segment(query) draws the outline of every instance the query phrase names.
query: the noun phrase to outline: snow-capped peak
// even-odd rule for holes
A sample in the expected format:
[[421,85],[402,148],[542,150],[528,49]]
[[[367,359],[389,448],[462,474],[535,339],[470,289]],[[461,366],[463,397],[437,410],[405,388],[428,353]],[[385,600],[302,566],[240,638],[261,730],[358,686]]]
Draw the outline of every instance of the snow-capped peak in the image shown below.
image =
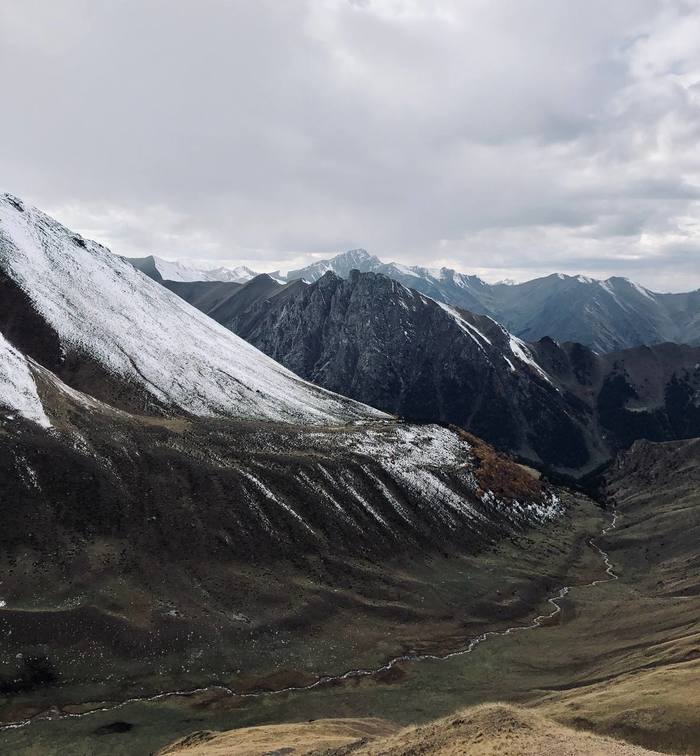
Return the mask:
[[258,273],[246,266],[237,266],[233,268],[219,267],[203,271],[207,278],[203,280],[226,281],[240,283],[245,283],[258,275]]

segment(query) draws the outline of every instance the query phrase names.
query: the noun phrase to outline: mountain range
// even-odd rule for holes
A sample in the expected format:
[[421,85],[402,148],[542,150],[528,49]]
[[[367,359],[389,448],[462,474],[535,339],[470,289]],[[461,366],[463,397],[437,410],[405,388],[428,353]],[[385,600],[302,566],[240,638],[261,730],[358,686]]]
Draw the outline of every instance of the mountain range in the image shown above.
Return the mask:
[[[559,273],[521,283],[488,284],[476,276],[463,274],[448,268],[430,268],[387,263],[361,249],[355,249],[299,269],[269,274],[276,282],[283,283],[299,279],[312,284],[328,271],[346,279],[352,269],[382,274],[433,299],[495,319],[520,338],[533,342],[548,335],[559,341],[577,341],[600,353],[668,341],[700,346],[700,290],[674,294],[653,292],[623,277],[616,277],[600,280],[580,275],[572,276]],[[171,264],[156,258],[142,258],[135,263],[146,273],[157,279],[184,281],[213,280],[245,282],[256,274],[248,269],[190,272],[184,276],[179,269],[172,271]]]
[[321,386],[405,417],[453,423],[528,461],[578,475],[594,469],[640,437],[663,441],[700,434],[700,348],[668,343],[601,354],[575,342],[560,343],[546,337],[534,343],[524,342],[491,318],[436,301],[382,274],[353,271],[343,279],[329,270],[310,285],[298,279],[283,286],[264,273],[243,285],[234,284],[162,282],[169,288],[297,374]]
[[381,273],[434,299],[494,318],[518,337],[532,341],[548,336],[560,341],[576,341],[600,352],[668,341],[700,345],[700,290],[687,293],[667,294],[653,292],[625,278],[617,277],[600,280],[580,275],[570,276],[559,273],[518,284],[508,283],[489,284],[476,276],[463,274],[448,268],[437,269],[383,262],[363,250],[353,250],[326,261],[320,261],[302,269],[288,272],[288,280],[298,278],[312,282],[329,269],[344,278],[350,265],[363,272]]

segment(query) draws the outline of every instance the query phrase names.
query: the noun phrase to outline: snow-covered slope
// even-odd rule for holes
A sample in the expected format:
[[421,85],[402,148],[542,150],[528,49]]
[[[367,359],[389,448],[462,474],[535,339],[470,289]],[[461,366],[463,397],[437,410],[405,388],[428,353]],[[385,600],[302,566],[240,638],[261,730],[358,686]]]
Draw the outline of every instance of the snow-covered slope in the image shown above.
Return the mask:
[[45,427],[50,427],[50,422],[44,411],[33,376],[26,358],[11,345],[0,332],[0,408],[11,414],[16,413]]
[[374,410],[308,384],[135,269],[132,265],[95,242],[82,239],[48,216],[10,196],[3,194],[0,198],[0,271],[31,300],[33,311],[56,333],[65,359],[79,357],[82,365],[94,363],[129,386],[137,387],[154,398],[160,405],[196,415],[217,415],[241,418],[319,423],[340,422],[382,415]]

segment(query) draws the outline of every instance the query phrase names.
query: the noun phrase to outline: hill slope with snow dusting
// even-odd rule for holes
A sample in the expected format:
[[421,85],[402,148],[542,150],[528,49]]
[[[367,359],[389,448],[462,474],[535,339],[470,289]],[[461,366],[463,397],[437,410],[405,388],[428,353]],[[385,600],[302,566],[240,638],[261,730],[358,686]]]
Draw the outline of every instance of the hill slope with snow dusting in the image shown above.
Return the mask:
[[[23,299],[25,322],[32,317],[46,341],[55,340],[53,364],[46,364],[76,389],[85,389],[91,378],[86,374],[97,369],[131,391],[137,389],[162,408],[199,415],[216,415],[252,419],[313,423],[343,422],[359,418],[378,417],[381,413],[308,384],[135,269],[132,265],[95,242],[83,239],[43,213],[6,194],[0,198],[0,272],[2,276],[5,332],[9,339],[23,328],[17,304]],[[41,363],[46,353],[40,350],[32,355]],[[24,337],[36,341],[37,332]]]

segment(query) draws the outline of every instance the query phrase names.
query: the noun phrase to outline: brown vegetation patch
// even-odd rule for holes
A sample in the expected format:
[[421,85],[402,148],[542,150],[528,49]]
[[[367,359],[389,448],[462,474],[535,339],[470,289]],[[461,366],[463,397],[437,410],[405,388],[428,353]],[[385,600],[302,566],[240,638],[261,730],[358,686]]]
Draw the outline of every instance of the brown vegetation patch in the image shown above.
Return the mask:
[[472,755],[477,756],[531,756],[556,754],[560,756],[650,756],[658,753],[620,741],[567,728],[531,710],[500,704],[493,704],[470,708],[449,717],[418,727],[411,727],[397,731],[390,723],[375,719],[359,720],[328,719],[305,723],[243,728],[212,737],[212,733],[196,733],[163,749],[160,754],[191,756],[259,756],[266,754],[293,753],[297,756],[314,753],[326,756],[403,756],[407,754],[439,754],[443,756]]
[[478,484],[482,491],[491,491],[500,499],[534,500],[540,501],[542,496],[542,483],[526,468],[507,456],[498,452],[491,446],[481,439],[462,429],[455,429],[461,437],[469,444],[477,466],[474,471]]

